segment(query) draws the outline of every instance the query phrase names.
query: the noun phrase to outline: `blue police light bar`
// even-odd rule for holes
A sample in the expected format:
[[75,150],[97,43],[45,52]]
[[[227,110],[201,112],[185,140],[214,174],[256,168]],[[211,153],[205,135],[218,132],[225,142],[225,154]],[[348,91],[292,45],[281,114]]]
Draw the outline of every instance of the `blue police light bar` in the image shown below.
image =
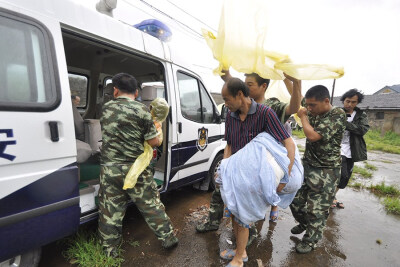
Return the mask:
[[172,33],[168,26],[161,22],[161,21],[154,19],[147,19],[149,20],[145,20],[138,24],[134,25],[133,26],[138,29],[155,37],[163,41],[169,41],[172,35]]

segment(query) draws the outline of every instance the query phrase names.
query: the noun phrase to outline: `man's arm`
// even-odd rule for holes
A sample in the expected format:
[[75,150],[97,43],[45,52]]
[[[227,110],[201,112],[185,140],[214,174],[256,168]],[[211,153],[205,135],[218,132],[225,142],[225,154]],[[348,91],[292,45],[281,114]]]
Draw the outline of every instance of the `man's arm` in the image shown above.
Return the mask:
[[230,70],[223,70],[220,72],[224,73],[221,77],[221,79],[225,82],[226,82],[233,77],[231,75],[229,71]]
[[231,145],[229,145],[227,144],[224,150],[223,158],[226,159],[224,158],[229,158],[232,154],[231,149]]
[[354,122],[356,121],[351,122],[347,122],[347,120],[345,124],[347,130],[352,133],[354,134],[363,136],[364,135],[368,132],[370,126],[369,125],[368,119],[366,113],[364,112],[362,112],[360,121]]
[[315,142],[323,138],[322,137],[322,136],[314,130],[314,128],[310,125],[307,114],[307,109],[303,107],[297,112],[297,113],[301,120],[301,122],[303,126],[303,130],[308,140],[312,142]]
[[289,116],[296,113],[299,110],[301,101],[303,97],[302,98],[301,91],[301,80],[299,80],[288,75],[284,73],[285,77],[284,82],[289,93],[291,95],[290,102],[285,111],[285,114]]
[[160,145],[161,145],[161,144],[160,140],[158,136],[155,137],[151,139],[145,141],[149,142],[148,143],[152,148],[157,147]]
[[[295,144],[292,138],[290,137],[286,139],[282,141],[282,142],[287,150],[287,155],[290,161],[288,168],[288,175],[290,176],[292,168],[294,163],[295,155]],[[281,192],[281,191],[286,185],[286,183],[280,183],[277,188],[277,192]]]

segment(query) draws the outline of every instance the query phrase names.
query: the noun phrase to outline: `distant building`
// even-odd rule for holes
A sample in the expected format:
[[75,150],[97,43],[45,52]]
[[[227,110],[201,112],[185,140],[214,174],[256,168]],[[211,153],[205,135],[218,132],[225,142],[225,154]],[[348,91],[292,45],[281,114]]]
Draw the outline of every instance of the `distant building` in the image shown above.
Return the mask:
[[393,85],[391,86],[386,86],[374,93],[373,95],[383,94],[400,93],[400,85]]
[[[381,132],[392,131],[398,134],[400,134],[400,85],[396,86],[387,86],[372,95],[365,95],[364,101],[357,106],[366,112],[368,116],[370,126],[372,128],[380,130]],[[333,105],[341,107],[344,105],[340,100],[340,97],[334,97]],[[382,92],[389,89],[390,87],[393,92],[392,93],[386,92],[388,93]],[[399,90],[399,93],[395,90]]]

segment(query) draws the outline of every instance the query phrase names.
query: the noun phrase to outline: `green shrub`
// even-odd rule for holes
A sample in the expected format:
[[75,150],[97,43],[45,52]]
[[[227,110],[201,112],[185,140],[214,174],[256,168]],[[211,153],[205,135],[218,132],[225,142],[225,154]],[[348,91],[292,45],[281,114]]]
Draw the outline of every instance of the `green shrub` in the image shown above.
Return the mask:
[[63,256],[72,264],[85,267],[90,266],[97,267],[101,267],[120,266],[124,260],[121,255],[122,251],[123,250],[119,249],[119,254],[117,258],[109,257],[103,252],[103,248],[98,239],[94,233],[89,233],[81,230],[73,236],[67,239],[67,250],[63,252]]

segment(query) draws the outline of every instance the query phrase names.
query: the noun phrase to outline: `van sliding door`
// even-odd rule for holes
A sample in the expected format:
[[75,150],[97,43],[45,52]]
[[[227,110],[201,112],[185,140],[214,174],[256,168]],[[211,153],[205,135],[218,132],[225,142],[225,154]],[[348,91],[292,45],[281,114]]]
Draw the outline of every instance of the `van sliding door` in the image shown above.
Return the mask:
[[[69,90],[61,90],[61,84],[68,86],[65,58],[62,51],[62,43],[59,23],[48,18],[42,18],[38,15],[34,18],[10,12],[0,9],[0,79],[1,83],[0,98],[0,262],[32,248],[39,247],[74,232],[79,224],[79,200],[77,168],[75,162],[75,141]],[[59,68],[65,75],[60,82]],[[61,51],[57,52],[55,43]]]

